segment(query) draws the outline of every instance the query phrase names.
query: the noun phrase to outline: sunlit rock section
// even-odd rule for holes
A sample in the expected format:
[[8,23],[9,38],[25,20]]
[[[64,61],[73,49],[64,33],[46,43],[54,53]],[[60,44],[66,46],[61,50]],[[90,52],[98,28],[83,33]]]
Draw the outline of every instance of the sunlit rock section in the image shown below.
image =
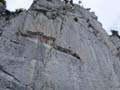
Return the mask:
[[28,11],[24,11],[13,17],[8,19],[5,18],[8,16],[2,16],[0,19],[0,89],[3,90],[120,90],[120,64],[118,54],[118,50],[102,27],[101,23],[97,21],[97,17],[93,12],[89,12],[89,10],[82,7],[78,5],[74,5],[66,4],[62,1],[58,0],[35,0],[32,5]]

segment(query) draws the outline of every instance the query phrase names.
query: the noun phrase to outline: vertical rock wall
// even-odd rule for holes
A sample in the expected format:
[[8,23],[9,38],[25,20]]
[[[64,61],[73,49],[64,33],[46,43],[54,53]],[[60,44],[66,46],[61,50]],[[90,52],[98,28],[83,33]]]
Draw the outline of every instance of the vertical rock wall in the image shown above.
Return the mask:
[[0,89],[3,90],[120,90],[120,64],[118,54],[116,47],[110,39],[106,32],[102,27],[101,23],[97,21],[97,16],[92,12],[90,12],[86,9],[78,5],[73,6],[69,4],[65,4],[65,3],[59,0],[35,0],[29,10],[25,11],[14,17],[12,17],[8,20],[6,20],[6,16],[0,17],[0,76]]

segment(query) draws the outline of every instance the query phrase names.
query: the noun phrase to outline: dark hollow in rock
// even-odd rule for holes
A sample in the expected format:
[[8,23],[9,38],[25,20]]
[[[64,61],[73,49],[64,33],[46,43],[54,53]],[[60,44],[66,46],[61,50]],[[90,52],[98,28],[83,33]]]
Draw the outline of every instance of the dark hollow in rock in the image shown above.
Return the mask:
[[78,18],[75,17],[74,20],[76,22],[78,22]]
[[47,10],[43,9],[35,9],[33,10],[43,13],[46,17],[47,14]]
[[77,53],[73,52],[70,50],[66,48],[64,48],[60,46],[57,46],[57,44],[54,48],[59,51],[63,52],[72,56],[80,60],[81,59]]
[[52,0],[47,0],[48,2],[52,2]]
[[47,16],[49,20],[50,19],[55,19],[60,15],[57,13],[50,13],[52,14]]
[[2,35],[3,31],[4,30],[0,29],[0,37]]

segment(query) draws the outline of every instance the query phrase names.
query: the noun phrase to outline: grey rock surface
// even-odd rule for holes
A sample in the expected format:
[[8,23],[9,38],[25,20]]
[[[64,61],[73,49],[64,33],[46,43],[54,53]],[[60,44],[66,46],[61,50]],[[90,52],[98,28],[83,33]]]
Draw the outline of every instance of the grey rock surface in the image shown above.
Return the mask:
[[118,52],[117,56],[120,58],[120,37],[117,33],[117,35],[111,35],[110,38],[112,42],[115,46]]
[[78,5],[70,6],[72,5],[67,5],[63,2],[59,0],[34,0],[34,1],[31,7],[28,11],[23,11],[18,15],[7,20],[3,16],[0,20],[0,90],[120,90],[120,63],[118,55],[118,51],[116,47],[105,31],[102,27],[101,23],[97,21],[97,16],[92,12],[90,12],[86,9]]
[[5,7],[0,1],[0,17],[5,11]]

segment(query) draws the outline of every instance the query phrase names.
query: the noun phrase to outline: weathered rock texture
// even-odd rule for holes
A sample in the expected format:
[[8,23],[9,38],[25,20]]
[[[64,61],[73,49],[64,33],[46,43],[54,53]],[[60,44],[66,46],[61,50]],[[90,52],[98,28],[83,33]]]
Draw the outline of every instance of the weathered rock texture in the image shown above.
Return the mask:
[[4,13],[5,9],[5,7],[0,1],[0,16]]
[[7,16],[0,17],[0,90],[120,90],[120,64],[117,47],[113,43],[105,31],[102,27],[101,23],[97,22],[97,18],[93,12],[90,12],[86,9],[78,5],[71,6],[70,4],[66,4],[59,0],[35,0],[31,7],[28,11],[25,11],[14,17],[10,17],[9,20]]
[[110,38],[113,43],[117,49],[118,53],[117,55],[120,59],[120,36],[118,34],[114,34],[110,36]]

